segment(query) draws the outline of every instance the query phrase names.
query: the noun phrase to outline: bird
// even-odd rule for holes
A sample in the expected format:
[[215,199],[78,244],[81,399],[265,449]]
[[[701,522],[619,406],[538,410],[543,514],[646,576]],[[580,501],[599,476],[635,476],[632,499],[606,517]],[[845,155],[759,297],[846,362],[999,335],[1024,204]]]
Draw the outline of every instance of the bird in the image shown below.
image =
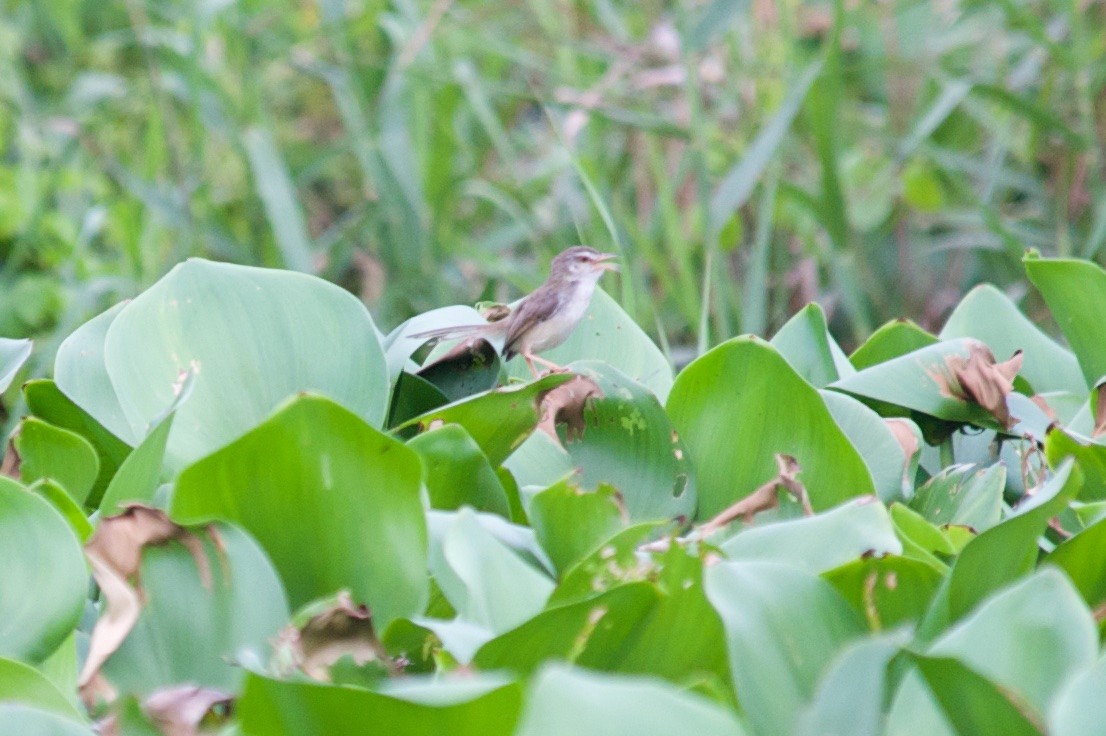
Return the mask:
[[521,354],[534,377],[540,375],[534,363],[539,363],[553,371],[560,371],[564,368],[535,354],[558,346],[567,340],[587,310],[599,280],[605,272],[618,270],[617,265],[610,262],[617,254],[601,252],[589,246],[577,245],[560,252],[552,261],[549,275],[544,283],[520,301],[510,314],[500,321],[483,324],[454,326],[417,333],[409,336],[416,339],[444,339],[504,335],[502,354],[505,361]]

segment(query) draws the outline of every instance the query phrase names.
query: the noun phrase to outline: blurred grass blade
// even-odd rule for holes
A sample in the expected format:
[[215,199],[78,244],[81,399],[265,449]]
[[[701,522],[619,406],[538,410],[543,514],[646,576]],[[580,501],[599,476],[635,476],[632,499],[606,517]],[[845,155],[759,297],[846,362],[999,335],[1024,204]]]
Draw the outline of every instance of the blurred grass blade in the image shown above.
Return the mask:
[[284,264],[288,268],[307,273],[313,272],[311,241],[290,173],[269,131],[259,126],[252,126],[245,130],[242,136],[258,195],[261,199]]

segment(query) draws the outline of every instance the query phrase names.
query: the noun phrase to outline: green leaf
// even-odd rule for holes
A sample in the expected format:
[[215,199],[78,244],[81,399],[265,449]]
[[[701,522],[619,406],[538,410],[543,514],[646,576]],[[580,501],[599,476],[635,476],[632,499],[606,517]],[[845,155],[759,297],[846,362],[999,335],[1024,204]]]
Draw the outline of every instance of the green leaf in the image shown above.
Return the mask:
[[840,593],[867,622],[872,631],[887,631],[907,622],[917,622],[924,615],[941,583],[943,575],[929,563],[907,557],[885,556],[858,559],[824,573],[822,577]]
[[430,569],[442,591],[464,621],[482,626],[495,635],[512,629],[541,611],[555,586],[550,579],[516,555],[482,526],[470,509],[461,509],[445,527],[434,529],[430,554]]
[[1096,610],[1106,603],[1106,577],[1101,573],[1106,567],[1106,517],[1095,522],[1058,546],[1044,559],[1043,564],[1054,565],[1065,572],[1082,596],[1087,605]]
[[883,736],[884,704],[893,688],[888,676],[888,668],[891,661],[900,651],[899,637],[882,637],[869,640],[862,640],[843,649],[840,655],[828,668],[810,704],[801,714],[794,732],[796,736]]
[[619,491],[631,520],[651,520],[692,516],[696,503],[695,486],[685,448],[656,397],[640,384],[628,378],[612,367],[593,361],[571,363],[571,371],[595,383],[602,395],[588,398],[582,411],[583,431],[579,436],[571,436],[571,429],[560,428],[559,434],[573,466],[580,471],[583,485],[592,489],[602,483],[610,484]]
[[[184,262],[128,304],[116,316],[107,330],[102,357],[130,429],[126,438],[141,439],[178,396],[183,376],[196,373],[191,398],[179,409],[167,447],[167,462],[171,468],[180,468],[227,444],[266,418],[276,406],[297,392],[312,391],[326,395],[375,426],[382,425],[390,389],[383,354],[372,321],[361,301],[333,284],[302,274],[194,260]],[[98,412],[70,393],[79,404],[107,426]]]
[[506,490],[485,455],[461,425],[449,424],[420,434],[407,443],[408,447],[418,453],[426,469],[425,482],[430,498],[430,506],[435,509],[454,510],[464,505],[510,518],[510,508]]
[[964,525],[980,532],[987,530],[999,522],[1002,509],[1003,493],[1006,483],[1006,468],[1001,462],[981,469],[973,465],[956,465],[947,467],[920,487],[909,505],[934,525]]
[[1080,672],[1069,680],[1057,695],[1048,715],[1049,733],[1053,736],[1098,736],[1106,719],[1106,704],[1101,697],[1102,692],[1106,692],[1106,656],[1103,656],[1091,667]]
[[1007,693],[955,659],[943,658],[913,657],[917,666],[948,720],[959,736],[1041,736],[1042,732],[1024,712],[1020,703],[1014,702]]
[[765,734],[790,733],[794,728],[801,710],[811,699],[824,672],[841,648],[864,633],[863,624],[846,602],[825,581],[789,565],[771,562],[724,562],[713,566],[706,573],[706,594],[722,619],[736,695],[754,732]]
[[28,339],[20,339],[0,338],[0,393],[6,391],[11,384],[20,368],[30,355],[33,347],[32,341]]
[[567,481],[561,481],[535,495],[529,505],[529,518],[538,540],[558,571],[563,574],[568,568],[592,552],[626,525],[625,511],[615,488],[602,484],[594,491],[586,491]]
[[426,338],[412,338],[410,335],[441,328],[481,324],[485,322],[479,312],[468,306],[454,305],[432,310],[418,315],[404,322],[387,335],[383,342],[389,373],[393,382],[398,379],[414,354],[427,342]]
[[1053,427],[1045,434],[1044,453],[1050,466],[1057,467],[1067,458],[1072,457],[1083,474],[1084,482],[1079,495],[1080,500],[1090,502],[1106,500],[1106,447],[1094,441],[1082,442],[1060,427]]
[[160,484],[167,445],[176,411],[175,405],[154,427],[122,463],[104,493],[100,507],[102,513],[109,515],[121,510],[128,503],[152,504],[154,498]]
[[960,302],[948,318],[938,337],[943,340],[966,337],[974,338],[986,344],[996,356],[1008,356],[1020,349],[1024,354],[1020,375],[1032,385],[1034,392],[1067,391],[1085,395],[1089,387],[1081,374],[1079,364],[1074,355],[1051,338],[1022,314],[1011,300],[993,285],[983,284],[972,289]]
[[497,389],[452,403],[421,415],[398,426],[395,431],[399,433],[424,431],[438,424],[460,424],[483,451],[493,466],[499,465],[531,434],[541,417],[541,401],[550,390],[573,379],[571,373],[550,374],[530,383]]
[[140,572],[146,603],[132,631],[105,664],[101,672],[118,692],[146,697],[158,689],[186,682],[233,693],[238,691],[246,674],[243,665],[257,667],[268,663],[272,643],[290,616],[283,589],[271,563],[256,542],[235,526],[217,525],[218,548],[202,529],[191,530],[202,540],[202,551],[207,563],[203,574],[189,550],[179,544],[145,547]]
[[700,696],[682,691],[662,680],[645,677],[615,676],[559,665],[549,665],[536,675],[530,687],[526,708],[517,732],[518,736],[665,736],[676,733],[692,733],[705,736],[739,736],[746,733],[734,714]]
[[960,553],[919,630],[921,640],[931,639],[949,624],[958,620],[990,594],[1030,572],[1035,566],[1039,553],[1038,539],[1044,532],[1050,519],[1065,508],[1081,486],[1081,473],[1069,460],[1063,464],[1031,499],[1030,503],[1016,510],[1016,514],[971,540]]
[[938,342],[902,356],[881,362],[834,382],[830,387],[861,398],[885,402],[917,411],[930,416],[950,421],[997,428],[996,420],[978,404],[954,397],[942,383],[947,367],[947,361],[954,356],[966,359],[969,353],[970,338]]
[[903,546],[894,532],[891,520],[884,505],[872,497],[861,497],[811,517],[799,518],[760,525],[743,530],[719,545],[729,560],[749,561],[756,560],[786,562],[814,573],[824,572],[867,554],[900,554]]
[[99,459],[99,473],[85,501],[92,508],[98,507],[104,491],[122,463],[131,451],[131,447],[110,432],[87,412],[78,406],[58,388],[53,380],[39,379],[25,383],[23,387],[24,397],[32,414],[53,425],[79,434],[91,443]]
[[994,594],[935,642],[926,653],[931,656],[954,657],[973,670],[996,683],[1019,702],[1026,702],[1038,713],[1044,713],[1060,688],[1073,673],[1094,663],[1098,650],[1097,628],[1088,608],[1067,578],[1058,570],[1046,568]]
[[45,499],[68,523],[82,544],[92,535],[93,528],[84,511],[62,486],[49,479],[43,479],[31,485],[28,489]]
[[907,354],[936,343],[937,338],[911,321],[901,319],[887,322],[879,328],[850,355],[850,361],[859,371]]
[[26,417],[21,421],[15,443],[15,447],[21,458],[20,473],[23,483],[30,484],[41,479],[49,478],[60,484],[77,503],[84,503],[99,473],[99,459],[93,446],[79,434],[57,427],[34,417]]
[[447,397],[435,386],[421,377],[412,373],[402,372],[396,382],[393,390],[388,413],[387,427],[392,429],[402,426],[410,420],[450,403]]
[[[542,357],[562,366],[578,361],[586,360],[602,362],[647,388],[663,403],[672,387],[672,369],[664,355],[635,322],[614,300],[601,289],[597,289],[586,312],[571,336],[561,345],[542,353]],[[508,375],[528,381],[532,377],[521,358],[516,358],[507,364]]]
[[178,478],[170,514],[181,524],[220,519],[239,523],[260,543],[280,573],[293,608],[348,587],[355,601],[367,603],[382,631],[390,620],[419,612],[427,599],[426,559],[427,535],[420,494],[421,464],[415,452],[366,424],[364,420],[326,398],[303,395],[284,405],[270,418],[233,443],[186,469]]
[[769,343],[786,359],[793,369],[809,383],[820,389],[844,376],[856,372],[828,332],[825,315],[820,305],[812,302],[798,312],[782,326]]
[[304,217],[290,172],[269,130],[263,127],[252,126],[243,131],[242,140],[253,176],[255,187],[262,203],[285,267],[305,273],[314,272],[312,246]]
[[511,736],[521,708],[521,688],[512,684],[473,695],[468,687],[468,697],[420,698],[424,702],[357,689],[302,682],[282,682],[251,674],[246,680],[245,691],[237,706],[243,736],[341,736],[371,733],[386,733],[392,736],[423,736],[427,734],[448,734],[452,736]]
[[850,396],[829,390],[822,390],[820,394],[834,419],[861,456],[870,473],[878,496],[887,503],[903,496],[904,487],[913,488],[913,476],[906,484],[907,460],[903,448],[884,418],[858,400]]
[[667,406],[672,422],[688,450],[697,482],[699,519],[713,516],[777,475],[775,455],[780,452],[796,457],[802,470],[801,476],[815,511],[830,508],[851,497],[874,493],[871,475],[860,455],[837,425],[817,390],[804,381],[770,345],[756,338],[744,337],[727,341],[694,361],[679,374]]
[[74,720],[49,711],[15,703],[0,703],[0,723],[4,723],[4,729],[9,733],[21,736],[96,736],[95,732],[89,727]]
[[1106,311],[1106,272],[1090,261],[1028,257],[1024,261],[1027,275],[1042,295],[1056,321],[1078,359],[1087,386],[1094,386],[1106,373],[1106,347],[1101,338],[1101,325],[1098,316]]
[[36,663],[45,659],[68,637],[77,624],[83,612],[88,583],[88,575],[82,551],[74,532],[48,502],[5,477],[0,477],[0,558],[6,562],[0,569],[0,656]]
[[[0,658],[0,702],[9,703],[19,703],[37,708],[75,720],[83,720],[81,713],[71,701],[52,683],[36,669],[24,663],[10,659]],[[4,729],[8,729],[9,725],[5,722]]]

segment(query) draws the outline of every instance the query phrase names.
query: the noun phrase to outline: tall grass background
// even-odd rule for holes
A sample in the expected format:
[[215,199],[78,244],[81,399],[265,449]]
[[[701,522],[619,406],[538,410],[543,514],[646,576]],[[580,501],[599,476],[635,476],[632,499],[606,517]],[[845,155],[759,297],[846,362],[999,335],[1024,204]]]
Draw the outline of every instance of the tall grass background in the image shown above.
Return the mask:
[[30,373],[47,374],[59,339],[107,304],[135,294],[185,257],[198,256],[316,272],[357,292],[385,328],[419,311],[449,303],[512,297],[537,285],[552,254],[577,241],[623,254],[624,269],[607,287],[678,361],[736,333],[771,331],[798,305],[817,299],[843,344],[854,345],[885,320],[905,315],[933,327],[969,286],[987,280],[1025,297],[1020,259],[1026,247],[1048,254],[1100,258],[1106,241],[1106,3],[1096,0],[836,0],[707,0],[699,2],[589,0],[0,0],[0,336],[39,338]]

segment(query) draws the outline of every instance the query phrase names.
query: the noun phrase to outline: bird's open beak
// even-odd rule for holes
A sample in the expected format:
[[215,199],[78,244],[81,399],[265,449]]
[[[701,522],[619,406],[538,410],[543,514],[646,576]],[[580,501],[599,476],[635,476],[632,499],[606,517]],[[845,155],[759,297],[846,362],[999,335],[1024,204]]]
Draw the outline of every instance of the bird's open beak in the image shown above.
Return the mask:
[[605,262],[618,257],[618,254],[608,253],[601,254],[596,260],[598,268],[605,271],[618,272],[620,267],[615,263]]

